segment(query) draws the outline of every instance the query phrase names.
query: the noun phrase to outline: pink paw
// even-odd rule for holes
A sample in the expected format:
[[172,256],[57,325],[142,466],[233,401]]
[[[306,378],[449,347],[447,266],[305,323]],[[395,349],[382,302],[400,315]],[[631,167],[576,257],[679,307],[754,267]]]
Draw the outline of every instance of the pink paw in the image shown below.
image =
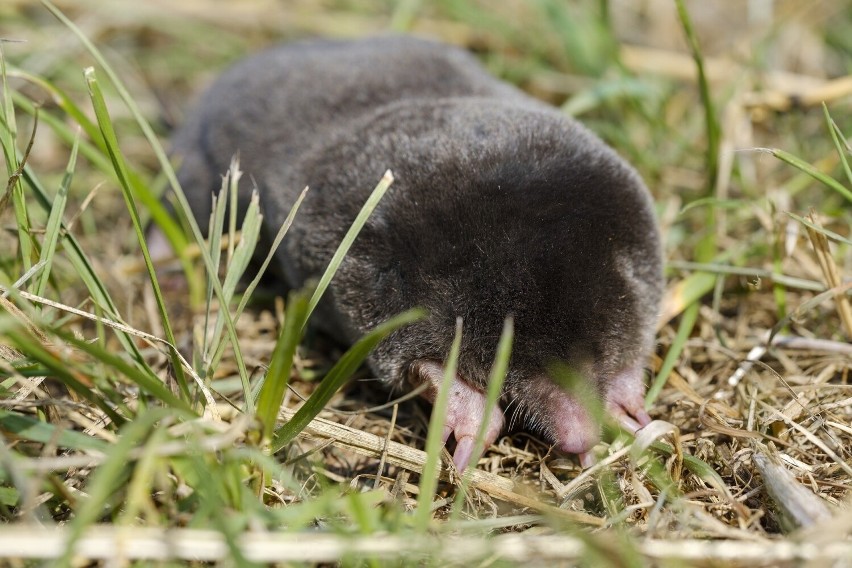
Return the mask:
[[[452,433],[456,441],[456,448],[452,458],[459,471],[463,471],[472,460],[475,464],[481,456],[473,454],[477,434],[484,420],[486,400],[485,393],[467,383],[458,376],[451,383],[444,429],[442,437],[445,444]],[[415,383],[428,385],[422,396],[434,404],[438,391],[443,380],[444,371],[439,364],[428,361],[422,361],[413,366],[413,371],[410,376],[410,380]],[[502,411],[496,406],[488,419],[484,440],[484,448],[493,444],[503,427],[505,421]]]
[[606,410],[611,415],[626,429],[633,433],[651,422],[651,418],[645,410],[644,405],[645,386],[644,386],[641,366],[622,371],[616,374],[611,381],[607,395]]

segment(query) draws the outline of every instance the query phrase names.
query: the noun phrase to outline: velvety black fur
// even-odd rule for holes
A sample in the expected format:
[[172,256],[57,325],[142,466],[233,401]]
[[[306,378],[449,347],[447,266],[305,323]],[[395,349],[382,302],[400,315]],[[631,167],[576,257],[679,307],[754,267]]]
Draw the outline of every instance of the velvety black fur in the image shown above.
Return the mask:
[[537,406],[536,393],[524,388],[524,378],[544,371],[553,360],[566,360],[588,371],[590,382],[605,396],[607,377],[626,367],[640,365],[650,349],[662,287],[660,245],[649,194],[633,169],[581,125],[486,74],[468,53],[444,45],[408,38],[383,38],[352,42],[316,41],[279,47],[243,61],[222,76],[204,96],[197,111],[174,139],[174,152],[184,160],[179,175],[200,220],[208,218],[210,198],[233,155],[239,151],[246,190],[256,181],[269,236],[278,229],[303,186],[310,191],[277,257],[277,271],[287,289],[321,275],[346,230],[385,170],[392,169],[396,180],[368,222],[334,280],[319,314],[323,327],[348,342],[395,314],[416,305],[428,308],[432,318],[396,333],[375,352],[370,363],[380,377],[396,382],[415,359],[443,360],[449,349],[457,316],[465,320],[460,375],[471,383],[484,386],[505,316],[513,313],[517,332],[505,398],[523,408]]

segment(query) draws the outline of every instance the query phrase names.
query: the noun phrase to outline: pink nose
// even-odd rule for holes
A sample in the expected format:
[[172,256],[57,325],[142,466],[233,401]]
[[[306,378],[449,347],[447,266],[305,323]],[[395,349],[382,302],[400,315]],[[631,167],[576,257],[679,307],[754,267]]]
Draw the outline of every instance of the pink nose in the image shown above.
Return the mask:
[[573,454],[580,454],[588,451],[597,444],[601,437],[600,426],[593,418],[591,413],[585,408],[572,396],[564,392],[549,401],[550,409],[549,415],[553,417],[556,448],[563,452]]
[[[540,403],[538,415],[544,421],[543,430],[552,436],[557,450],[571,454],[581,454],[587,452],[599,442],[601,435],[601,426],[595,418],[596,413],[591,411],[586,404],[594,407],[602,404],[595,398],[596,394],[590,389],[581,395],[569,393],[546,376],[541,375],[530,379],[529,389]],[[581,389],[586,385],[578,384]]]

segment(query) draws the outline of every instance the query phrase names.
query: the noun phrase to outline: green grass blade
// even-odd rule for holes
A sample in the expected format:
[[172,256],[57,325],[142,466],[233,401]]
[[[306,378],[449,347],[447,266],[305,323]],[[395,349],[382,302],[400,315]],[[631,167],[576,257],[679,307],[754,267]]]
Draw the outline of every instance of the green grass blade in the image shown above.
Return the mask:
[[[238,285],[254,257],[255,250],[259,240],[262,223],[262,216],[259,209],[259,198],[257,193],[253,191],[242,225],[240,243],[234,248],[227,261],[227,269],[222,287],[223,293],[230,306]],[[224,351],[225,343],[222,337],[225,322],[220,310],[217,314],[217,318],[211,342],[211,348],[207,353],[207,360],[215,359],[215,353]],[[246,396],[250,396],[248,382],[244,382]],[[236,184],[231,191],[236,192]],[[238,316],[233,315],[235,322]],[[218,346],[214,350],[212,346]]]
[[[29,216],[27,212],[24,191],[20,178],[21,170],[26,158],[26,153],[21,161],[18,160],[16,145],[17,137],[17,129],[15,115],[15,110],[7,80],[5,57],[0,43],[0,78],[2,86],[3,103],[0,107],[0,118],[6,128],[0,128],[0,146],[3,152],[8,176],[8,184],[0,198],[0,214],[3,210],[3,204],[11,194],[17,228],[18,242],[24,271],[31,269],[33,263],[34,245],[31,239]],[[34,138],[38,120],[34,120],[33,131],[30,146]]]
[[[114,321],[119,321],[118,310],[104,284],[83,251],[75,236],[66,230],[66,226],[62,223],[63,238],[59,241],[73,267],[74,273],[80,277],[96,305]],[[31,190],[37,202],[46,211],[50,211],[51,205],[46,191],[31,169],[27,165],[24,169],[24,178]],[[123,331],[117,330],[117,335],[124,351],[133,355],[133,359],[140,368],[148,372],[153,373],[131,337]]]
[[84,399],[88,401],[98,408],[119,426],[126,422],[126,418],[117,413],[115,409],[98,393],[88,384],[88,378],[69,366],[68,362],[56,353],[47,349],[35,338],[13,321],[10,325],[3,325],[0,320],[0,330],[5,336],[6,341],[15,348],[26,354],[28,358],[41,364],[52,373],[54,378],[60,381]]
[[678,15],[692,55],[696,68],[699,90],[703,106],[707,139],[707,146],[705,158],[705,164],[708,181],[707,186],[707,196],[715,191],[719,160],[719,152],[721,136],[720,128],[714,103],[710,94],[710,86],[706,75],[703,56],[690,17],[683,0],[675,0]]
[[138,416],[121,430],[116,443],[111,446],[107,460],[94,472],[87,485],[87,498],[82,501],[69,525],[70,533],[63,556],[57,562],[57,566],[68,566],[71,562],[75,544],[87,528],[98,520],[114,491],[124,485],[128,475],[128,466],[131,462],[131,452],[138,446],[143,443],[149,432],[165,419],[174,414],[172,409],[154,409]]
[[308,187],[305,187],[290,210],[287,217],[274,238],[267,254],[257,273],[251,282],[247,287],[236,311],[237,319],[243,311],[251,295],[258,285],[275,256],[277,250],[292,224],[299,209],[308,191]]
[[590,12],[585,18],[577,18],[578,12],[583,9],[579,4],[573,4],[558,0],[537,0],[535,3],[542,12],[544,19],[557,31],[556,35],[562,46],[562,53],[569,57],[573,65],[581,74],[591,76],[600,76],[618,55],[616,43],[611,30],[597,12],[593,17]]
[[19,165],[15,151],[15,146],[17,138],[17,126],[14,105],[11,96],[11,90],[8,85],[6,67],[6,61],[3,49],[2,43],[0,43],[0,81],[2,81],[2,87],[3,103],[0,107],[0,115],[6,128],[0,134],[0,139],[2,139],[6,164],[7,173],[10,177],[15,171]]
[[[158,159],[163,172],[167,178],[198,246],[206,270],[213,280],[215,293],[222,306],[226,305],[221,287],[213,267],[211,256],[204,246],[204,240],[197,222],[192,214],[192,210],[166,154],[155,133],[124,85],[103,56],[79,28],[48,0],[42,0],[42,4],[64,25],[75,34],[103,69],[127,106],[145,136]],[[248,375],[234,324],[227,310],[222,311],[233,348],[237,370],[244,382],[248,382]],[[252,399],[248,398],[245,402],[248,411],[253,411]],[[187,272],[188,281],[192,282],[191,273]],[[173,247],[180,244],[172,241]]]
[[[674,297],[668,298],[666,303],[673,305],[668,309],[677,308],[676,312],[664,314],[669,318],[673,318],[687,308],[689,305],[698,301],[709,292],[713,290],[717,279],[717,274],[700,271],[691,274],[681,281],[677,283],[672,293]],[[691,263],[696,266],[700,266],[708,263]]]
[[230,174],[229,178],[230,186],[229,199],[230,197],[228,232],[229,238],[228,242],[227,255],[228,264],[230,265],[235,251],[235,246],[237,230],[238,198],[238,186],[242,173],[239,168],[239,157],[235,155],[232,159],[229,170]]
[[[705,198],[716,194],[719,171],[719,156],[721,140],[721,132],[714,103],[710,93],[710,88],[705,71],[704,60],[696,35],[693,29],[690,17],[683,0],[675,0],[677,12],[693,58],[696,68],[699,91],[704,111],[704,117],[706,136],[705,166],[707,180]],[[695,247],[694,256],[700,262],[707,262],[716,255],[718,248],[716,231],[709,229]],[[716,226],[716,209],[711,207],[706,210],[705,226],[711,228]]]
[[569,116],[576,117],[594,110],[606,103],[625,98],[645,98],[655,91],[652,86],[647,80],[633,77],[619,77],[612,79],[599,81],[591,88],[578,92],[561,105],[560,109]]
[[[284,222],[278,231],[262,263],[257,272],[242,294],[240,301],[234,313],[234,321],[239,320],[252,295],[262,279],[273,259],[280,244],[290,227],[300,206],[306,195],[308,188],[306,187],[297,199]],[[220,342],[218,348],[211,361],[210,365],[213,369],[217,367],[224,353],[226,345],[225,342]]]
[[[219,193],[214,193],[212,197],[211,210],[208,226],[208,247],[215,276],[208,275],[205,302],[205,318],[201,349],[202,358],[206,365],[211,336],[208,332],[215,293],[213,278],[219,279],[221,260],[221,246],[222,229],[227,201],[226,197],[229,190],[229,181],[234,173],[230,168],[223,178]],[[219,305],[226,310],[230,303],[230,297],[227,297],[224,303]],[[213,336],[217,335],[214,331]]]
[[[728,489],[724,481],[717,471],[704,461],[691,455],[683,453],[683,464],[686,469],[703,480],[707,484],[725,494],[728,494]],[[670,445],[666,443],[657,441],[652,443],[646,452],[652,450],[660,453],[668,457],[675,453],[675,449]],[[664,484],[657,484],[662,488]],[[671,490],[676,490],[673,486]]]
[[[847,238],[833,231],[827,229],[812,222],[805,218],[790,212],[786,212],[786,215],[813,230],[824,235],[830,240],[848,245],[852,245],[852,239]],[[819,290],[820,291],[825,287],[820,287]]]
[[[810,298],[796,306],[796,308],[773,326],[769,337],[765,342],[770,345],[774,337],[784,329],[799,318],[813,310],[822,303],[830,299],[838,297],[838,289],[831,288]],[[852,289],[847,288],[844,294],[852,296]]]
[[649,409],[654,403],[659,396],[668,379],[669,375],[679,359],[691,332],[697,320],[700,304],[696,301],[689,304],[684,311],[675,337],[664,359],[659,372],[655,378],[645,397],[645,408]]
[[257,407],[257,415],[263,425],[263,436],[265,441],[271,439],[289,379],[296,350],[301,340],[305,322],[308,316],[309,290],[291,291],[288,298],[284,322],[280,335],[272,354],[268,370],[258,396]]
[[186,401],[174,395],[156,375],[147,373],[130,364],[126,360],[95,343],[80,339],[69,333],[53,328],[52,333],[78,349],[88,354],[101,363],[123,374],[134,383],[143,391],[161,401],[164,405],[182,410],[194,415],[193,407]]
[[[232,565],[240,568],[245,567],[258,568],[262,565],[246,560],[238,541],[241,532],[240,527],[235,525],[230,515],[216,514],[217,512],[226,511],[230,509],[227,497],[227,487],[223,488],[222,484],[230,481],[238,486],[242,486],[242,479],[228,479],[228,475],[199,475],[196,490],[209,509],[215,513],[208,516],[212,526],[222,534],[226,545],[231,555]],[[188,457],[196,471],[203,471],[210,467],[200,455],[191,453]]]
[[[80,153],[98,169],[115,178],[115,173],[107,154],[107,150],[99,130],[69,99],[67,95],[48,81],[37,77],[22,74],[22,77],[35,83],[53,94],[59,108],[63,110],[72,121],[81,127],[90,141],[82,140],[80,144]],[[171,241],[178,244],[178,251],[182,250],[187,241],[177,222],[143,180],[141,174],[126,163],[127,176],[136,196],[159,227]],[[43,110],[39,115],[40,123],[47,124],[60,139],[70,145],[76,137],[74,129],[63,120]],[[17,92],[13,92],[12,96],[16,106],[33,116],[38,112],[37,108],[29,99]],[[186,267],[190,266],[188,260],[180,259],[186,261]]]
[[0,506],[12,507],[16,505],[20,500],[21,493],[17,489],[5,487],[0,486]]
[[400,0],[395,6],[390,18],[390,22],[387,27],[395,33],[402,34],[410,31],[418,15],[422,8],[422,0]]
[[[222,181],[222,185],[219,193],[212,196],[211,213],[208,228],[208,247],[213,263],[213,268],[216,270],[217,278],[221,267],[221,243],[224,220],[227,203],[227,195],[230,189],[230,185],[229,181],[234,175],[231,169],[226,174]],[[212,299],[213,293],[212,284],[208,284],[209,288],[208,293],[208,304]]]
[[[512,349],[514,334],[513,318],[506,318],[497,347],[495,358],[490,371],[486,396],[486,403],[483,415],[484,419],[480,425],[472,454],[474,456],[480,456],[484,450],[484,439],[489,423],[489,417],[498,403],[507,372]],[[461,512],[462,505],[474,471],[477,465],[473,462],[465,471],[453,505],[450,520],[456,521]]]
[[[106,148],[98,127],[66,93],[44,78],[33,75],[21,70],[12,68],[8,72],[9,76],[16,77],[36,85],[51,95],[53,103],[70,117],[73,122],[79,125],[89,140],[93,142],[102,153],[106,153]],[[15,103],[20,106],[25,102],[30,104],[30,113],[34,114],[35,109],[29,99],[22,95],[17,96],[13,93]],[[72,138],[62,137],[66,142],[70,142]]]
[[64,176],[50,212],[46,226],[44,239],[41,252],[41,260],[45,262],[45,267],[42,271],[38,282],[34,290],[35,295],[43,296],[49,279],[54,254],[59,237],[69,189],[73,177],[76,164],[79,144],[79,135],[74,142]]
[[331,369],[311,396],[296,413],[291,420],[275,432],[272,443],[272,451],[277,452],[296,437],[313,418],[321,411],[336,392],[362,364],[369,354],[387,335],[400,328],[416,321],[425,316],[425,312],[420,309],[413,309],[402,313],[377,326],[363,337],[350,348]]
[[[226,296],[229,301],[233,298],[234,293],[246,270],[254,257],[255,249],[259,239],[263,217],[260,213],[259,198],[257,192],[253,192],[241,228],[241,236],[239,244],[234,247],[235,234],[230,238],[228,261],[223,287]],[[236,186],[232,190],[236,194]]]
[[679,211],[679,215],[682,215],[690,210],[702,207],[711,207],[717,209],[724,209],[735,210],[740,209],[748,205],[748,203],[741,199],[726,199],[722,200],[714,196],[707,197],[696,199],[688,203]]
[[[715,284],[708,279],[712,274],[721,275],[736,275],[754,278],[768,278],[786,287],[815,291],[821,291],[825,289],[825,285],[819,282],[785,275],[778,266],[771,270],[749,266],[736,266],[716,262],[702,263],[683,261],[670,261],[667,266],[679,270],[690,270],[705,274],[708,283],[705,287],[699,284],[700,279],[695,279],[695,293],[689,293],[689,297],[695,298],[695,294],[703,295]],[[833,235],[845,240],[836,233],[825,231],[829,238]],[[681,282],[686,284],[694,274]],[[787,213],[793,218],[799,218],[793,214]]]
[[46,265],[46,261],[40,261],[34,265],[26,272],[17,279],[9,288],[16,290],[21,290],[25,285],[28,282],[39,274]]
[[[22,78],[31,81],[53,94],[58,107],[66,112],[67,116],[81,128],[89,140],[80,140],[80,153],[98,169],[114,178],[116,177],[102,137],[97,127],[71,102],[66,94],[46,80],[21,73]],[[128,180],[134,190],[134,194],[145,207],[147,211],[171,242],[178,242],[177,250],[182,250],[186,243],[186,239],[176,221],[159,200],[148,188],[140,173],[125,163]],[[46,111],[41,111],[39,115],[40,123],[48,125],[60,139],[70,145],[76,137],[75,129],[70,126],[63,120]],[[37,107],[27,98],[19,93],[13,91],[12,96],[16,106],[31,115],[35,115],[38,111]],[[188,260],[181,258],[189,268]]]
[[[171,345],[177,345],[169,320],[168,313],[159,285],[147,245],[130,184],[128,180],[125,164],[99,84],[94,69],[90,67],[85,71],[85,75],[97,122],[100,129],[119,182],[128,212],[132,221],[144,260],[167,341]],[[170,349],[170,356],[178,386],[185,400],[192,400],[184,371],[176,352]]]
[[373,191],[356,217],[337,249],[319,282],[309,305],[309,314],[312,313],[330,283],[332,278],[361,229],[387,190],[393,182],[393,175],[388,169]]
[[[229,229],[229,253],[226,258],[227,266],[222,291],[228,309],[234,296],[237,286],[254,257],[255,249],[259,239],[262,222],[262,216],[259,211],[259,198],[257,192],[253,192],[243,220],[240,243],[234,248],[233,242],[236,236],[235,226]],[[216,265],[221,261],[221,238],[223,234],[226,209],[229,200],[228,196],[237,194],[240,174],[238,162],[234,160],[223,182],[222,190],[215,201],[210,233],[211,246],[210,251]],[[226,342],[222,335],[225,324],[225,316],[231,314],[227,308],[218,310],[212,335],[205,334],[203,350],[207,376],[211,376],[226,346]],[[241,376],[245,399],[252,399],[251,385],[247,376]],[[212,299],[212,287],[208,287],[208,292],[206,317],[209,319]],[[233,315],[233,321],[237,320],[240,315]],[[230,207],[237,207],[231,199]]]
[[[159,450],[167,440],[168,430],[163,428],[154,428],[144,446],[139,449],[139,456],[126,487],[126,493],[121,510],[113,521],[116,526],[132,526],[136,524],[137,519],[144,518],[145,514],[150,508],[152,488],[156,487],[156,477],[158,473],[171,474],[167,464],[157,455]],[[166,466],[161,468],[161,464]]]
[[434,499],[440,473],[440,453],[443,446],[442,435],[446,417],[450,391],[452,382],[456,379],[456,373],[460,351],[462,336],[462,318],[457,319],[455,335],[448,358],[444,364],[444,375],[442,383],[431,412],[426,443],[427,458],[421,476],[417,505],[414,514],[414,528],[422,533],[426,532],[429,526],[432,515],[431,507]]
[[844,186],[838,181],[820,171],[810,164],[799,158],[783,150],[775,148],[755,148],[754,151],[769,153],[825,185],[842,196],[852,203],[852,191]]
[[[39,78],[26,75],[26,79],[34,81],[40,86],[55,94],[58,106],[64,110],[72,120],[82,127],[86,137],[93,141],[81,140],[79,150],[82,155],[101,171],[117,179],[100,132],[73,103],[64,104],[69,97],[49,82]],[[126,164],[128,180],[134,189],[134,193],[146,208],[151,217],[178,251],[182,251],[186,245],[186,239],[177,223],[158,199],[150,194],[140,174]],[[72,145],[77,136],[72,127],[48,112],[39,113],[40,123],[48,125],[61,140]],[[30,100],[17,92],[12,93],[15,104],[29,114],[35,115],[37,110]],[[178,255],[186,273],[190,273],[190,261],[182,255]],[[191,297],[198,285],[191,279],[189,283]]]
[[823,101],[822,106],[826,122],[828,128],[834,145],[836,149],[848,182],[852,187],[852,171],[847,157],[847,153],[852,153],[852,151],[846,142],[846,138],[829,113],[827,105]]
[[104,441],[82,433],[62,428],[26,415],[22,415],[12,411],[0,409],[0,430],[17,438],[45,444],[53,443],[62,448],[84,451],[99,451],[105,453],[109,450],[109,445]]

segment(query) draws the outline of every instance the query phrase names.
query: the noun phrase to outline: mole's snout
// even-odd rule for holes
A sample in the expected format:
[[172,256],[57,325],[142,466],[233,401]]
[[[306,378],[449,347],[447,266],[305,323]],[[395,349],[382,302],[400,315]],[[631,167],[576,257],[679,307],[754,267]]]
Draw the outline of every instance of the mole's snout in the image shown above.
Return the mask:
[[601,429],[600,425],[591,412],[580,404],[570,395],[563,393],[562,397],[553,403],[550,412],[552,417],[556,449],[565,453],[574,454],[582,454],[588,452],[601,440]]
[[[578,383],[576,392],[571,392],[546,377],[533,378],[530,392],[538,399],[541,409],[538,419],[546,436],[550,437],[556,449],[566,453],[579,454],[582,465],[587,466],[595,461],[589,452],[601,439],[601,420],[608,414],[627,430],[634,433],[652,420],[644,408],[644,391],[642,367],[638,365],[626,369],[600,380],[604,393],[603,401],[590,389],[583,389],[583,383]],[[538,401],[526,401],[531,405]]]
[[[559,451],[571,454],[585,454],[601,440],[601,401],[598,395],[591,389],[584,388],[575,393],[567,390],[546,376],[538,376],[530,380],[530,387],[527,391],[533,398],[524,402],[530,408],[531,422],[540,424],[542,430]],[[587,382],[578,386],[588,386]]]

